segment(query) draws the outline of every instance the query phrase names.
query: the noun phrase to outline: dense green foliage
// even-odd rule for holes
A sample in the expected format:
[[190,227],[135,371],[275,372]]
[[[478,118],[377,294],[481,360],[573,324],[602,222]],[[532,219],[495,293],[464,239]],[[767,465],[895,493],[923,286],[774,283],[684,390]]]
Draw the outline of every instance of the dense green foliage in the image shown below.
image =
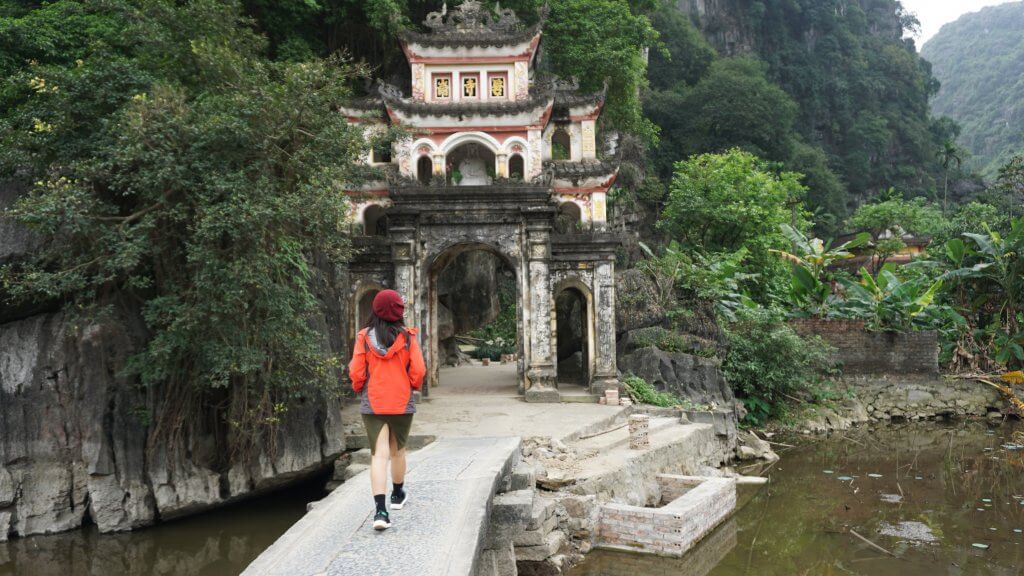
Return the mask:
[[753,310],[728,326],[729,349],[723,364],[723,371],[737,393],[741,396],[748,411],[747,420],[755,424],[762,424],[769,418],[783,415],[789,401],[798,396],[817,395],[823,377],[831,368],[829,359],[830,349],[819,337],[803,338],[782,321],[782,317],[768,310]]
[[935,76],[941,83],[941,88],[933,100],[933,111],[954,118],[962,127],[961,142],[973,156],[969,164],[989,177],[995,177],[998,169],[1009,161],[1011,157],[1024,153],[1024,113],[1020,110],[1024,98],[1024,84],[1018,80],[1024,75],[1024,3],[1016,1],[986,8],[978,12],[966,14],[956,21],[943,27],[940,32],[922,47],[922,55],[932,63]]
[[763,296],[782,273],[781,267],[769,251],[787,247],[787,241],[779,226],[787,223],[802,227],[807,226],[801,202],[804,191],[799,174],[773,171],[762,161],[748,152],[733,150],[722,154],[705,154],[677,163],[668,198],[661,215],[661,227],[685,247],[699,253],[734,253],[744,250],[745,272],[758,275],[758,292]]
[[[336,110],[348,97],[354,68],[338,59],[292,64],[265,60],[262,40],[251,32],[238,7],[229,2],[198,1],[183,5],[155,0],[148,2],[58,2],[0,21],[2,53],[18,52],[20,59],[6,64],[10,73],[3,84],[1,137],[3,174],[35,183],[6,215],[28,226],[43,242],[35,255],[2,268],[3,289],[12,299],[59,298],[90,315],[109,309],[141,312],[151,337],[130,365],[142,384],[163,391],[176,409],[159,416],[156,429],[167,431],[189,415],[187,407],[225,397],[223,419],[231,425],[231,448],[245,451],[297,396],[335,386],[337,360],[323,352],[323,334],[313,326],[322,313],[317,297],[318,276],[348,259],[347,204],[339,184],[358,179],[352,168],[366,143]],[[54,37],[65,43],[53,51]]]
[[[667,179],[673,162],[692,154],[723,151],[735,145],[805,174],[808,208],[819,215],[814,224],[822,232],[834,233],[842,223],[848,208],[894,185],[911,196],[936,196],[943,172],[939,153],[944,143],[955,139],[955,126],[930,119],[928,99],[937,87],[927,63],[918,56],[912,42],[902,39],[904,31],[917,25],[896,0],[858,1],[818,0],[762,0],[747,3],[736,0],[717,3],[693,18],[719,51],[709,66],[706,44],[687,30],[688,24],[674,14],[655,13],[651,20],[663,37],[674,37],[666,46],[679,71],[672,75],[658,57],[651,57],[652,89],[645,110],[662,129],[662,146],[654,153],[660,178]],[[676,12],[675,4],[667,3],[661,11]],[[753,63],[754,56],[765,64]]]

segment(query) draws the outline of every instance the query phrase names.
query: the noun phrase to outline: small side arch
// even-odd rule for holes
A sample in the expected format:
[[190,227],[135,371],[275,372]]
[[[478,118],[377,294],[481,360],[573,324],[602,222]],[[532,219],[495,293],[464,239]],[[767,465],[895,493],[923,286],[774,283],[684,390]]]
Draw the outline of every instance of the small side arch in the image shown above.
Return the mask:
[[554,224],[555,232],[562,234],[567,234],[580,231],[584,227],[583,211],[579,204],[570,200],[559,204]]
[[589,388],[596,368],[594,359],[596,353],[594,336],[596,332],[593,293],[588,285],[580,278],[572,277],[559,282],[554,286],[552,304],[555,320],[555,328],[552,336],[555,346],[558,378],[559,382],[578,384]]

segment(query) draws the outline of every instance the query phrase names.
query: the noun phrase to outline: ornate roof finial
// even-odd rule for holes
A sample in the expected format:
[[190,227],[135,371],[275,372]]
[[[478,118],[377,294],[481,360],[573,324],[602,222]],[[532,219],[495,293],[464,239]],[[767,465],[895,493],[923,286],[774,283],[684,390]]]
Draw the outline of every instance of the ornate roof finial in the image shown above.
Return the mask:
[[512,9],[502,9],[498,3],[494,12],[488,9],[478,0],[464,0],[460,5],[454,8],[449,13],[446,2],[440,12],[430,12],[424,21],[424,25],[435,33],[446,34],[454,34],[480,32],[513,32],[519,27],[519,21]]

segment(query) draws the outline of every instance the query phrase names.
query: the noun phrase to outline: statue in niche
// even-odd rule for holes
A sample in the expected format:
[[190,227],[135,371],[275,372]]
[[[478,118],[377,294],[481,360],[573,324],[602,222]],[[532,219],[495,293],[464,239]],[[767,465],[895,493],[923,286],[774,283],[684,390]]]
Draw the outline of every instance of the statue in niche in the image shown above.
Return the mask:
[[458,163],[458,170],[461,176],[461,180],[457,183],[464,186],[483,185],[487,185],[491,184],[491,179],[488,173],[486,160],[480,157],[478,145],[472,143],[467,150],[466,156]]

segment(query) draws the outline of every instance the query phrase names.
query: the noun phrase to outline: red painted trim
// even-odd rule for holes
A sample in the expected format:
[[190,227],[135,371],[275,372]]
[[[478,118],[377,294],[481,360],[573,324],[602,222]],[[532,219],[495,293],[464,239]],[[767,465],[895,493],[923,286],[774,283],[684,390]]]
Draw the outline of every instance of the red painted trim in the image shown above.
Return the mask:
[[588,194],[586,195],[602,192],[606,192],[610,188],[608,187],[595,186],[597,187],[579,188],[566,187],[564,188],[553,188],[553,192],[556,194]]
[[[535,129],[542,130],[549,123],[553,110],[553,103],[548,105],[543,114],[537,123],[531,124],[476,126],[459,125],[455,126],[425,127],[414,127],[419,133],[428,134],[433,134],[449,132],[484,131],[485,132],[502,132],[517,131],[521,132]],[[387,106],[386,110],[389,117],[396,126],[402,125],[401,119],[393,109]]]
[[616,180],[618,175],[617,171],[611,177],[601,184],[597,186],[583,188],[565,187],[553,189],[555,193],[562,194],[592,194],[596,192],[607,192]]
[[389,196],[387,189],[381,189],[379,190],[344,190],[344,194],[351,197],[367,196],[374,197],[385,197]]

